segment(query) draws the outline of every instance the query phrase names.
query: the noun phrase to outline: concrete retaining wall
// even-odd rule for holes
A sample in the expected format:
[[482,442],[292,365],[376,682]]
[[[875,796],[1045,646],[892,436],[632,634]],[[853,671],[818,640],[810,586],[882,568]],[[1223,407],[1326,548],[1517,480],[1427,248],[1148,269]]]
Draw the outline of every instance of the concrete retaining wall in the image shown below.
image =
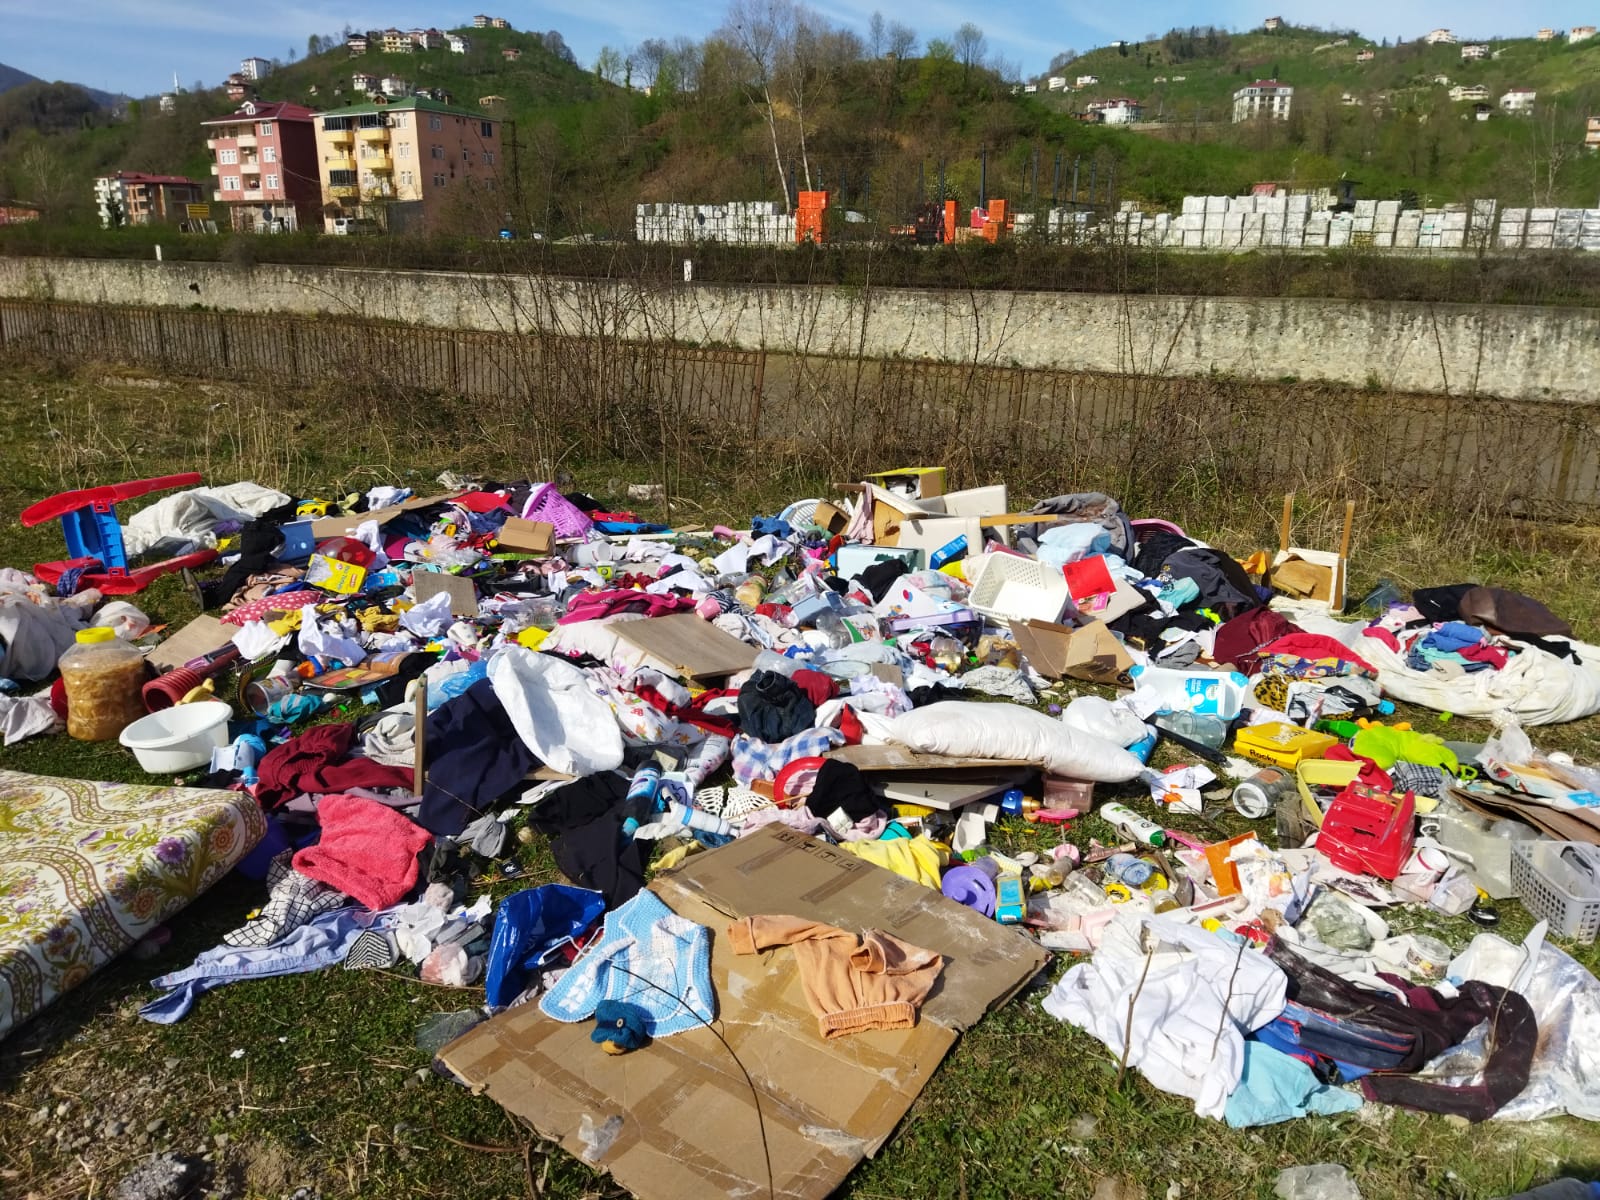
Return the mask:
[[167,306],[376,319],[441,328],[611,336],[784,353],[835,355],[1165,376],[1223,373],[1258,380],[1320,380],[1409,392],[1589,403],[1600,389],[1600,310],[1298,299],[1211,298],[707,285],[649,286],[558,278],[338,268],[9,258],[0,260],[0,297],[123,305]]

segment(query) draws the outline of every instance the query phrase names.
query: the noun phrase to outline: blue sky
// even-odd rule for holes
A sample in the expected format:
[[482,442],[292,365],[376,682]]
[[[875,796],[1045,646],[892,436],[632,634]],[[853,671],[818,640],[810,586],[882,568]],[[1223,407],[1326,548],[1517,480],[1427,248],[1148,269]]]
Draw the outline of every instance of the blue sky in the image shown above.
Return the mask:
[[[466,25],[475,9],[408,0],[260,0],[212,5],[198,0],[0,0],[0,61],[47,79],[66,79],[107,90],[145,96],[169,87],[174,71],[185,86],[198,79],[214,85],[246,56],[285,57],[291,46],[302,54],[309,34],[331,34],[343,27]],[[1249,28],[1274,12],[1294,22],[1350,26],[1373,38],[1415,37],[1440,24],[1471,36],[1530,36],[1538,24],[1560,28],[1597,22],[1598,0],[1541,0],[1527,7],[1483,0],[1423,4],[1399,0],[1351,0],[1337,7],[1303,0],[1265,0],[1276,7],[1230,0],[1204,5],[1157,0],[1137,8],[1075,0],[1025,0],[987,10],[949,0],[925,0],[908,22],[923,39],[949,35],[963,20],[974,19],[986,31],[992,49],[1030,75],[1040,72],[1053,54],[1069,46],[1082,51],[1120,38],[1138,40],[1176,25],[1212,23],[1231,28]],[[695,3],[667,0],[560,0],[540,5],[484,0],[489,12],[508,17],[516,28],[560,30],[586,66],[604,44],[625,46],[650,36],[703,35],[718,24],[724,8],[717,0]],[[827,16],[862,30],[875,7],[905,20],[905,8],[888,0],[811,0]]]

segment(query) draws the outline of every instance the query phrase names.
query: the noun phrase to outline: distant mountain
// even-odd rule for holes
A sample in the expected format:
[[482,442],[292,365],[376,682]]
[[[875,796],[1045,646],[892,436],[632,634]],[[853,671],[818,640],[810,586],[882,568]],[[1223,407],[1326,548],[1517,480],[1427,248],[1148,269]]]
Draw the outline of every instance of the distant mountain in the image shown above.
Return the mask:
[[[42,82],[38,77],[0,62],[0,93],[29,83]],[[98,107],[111,107],[120,101],[122,97],[78,84],[72,84],[88,94]]]

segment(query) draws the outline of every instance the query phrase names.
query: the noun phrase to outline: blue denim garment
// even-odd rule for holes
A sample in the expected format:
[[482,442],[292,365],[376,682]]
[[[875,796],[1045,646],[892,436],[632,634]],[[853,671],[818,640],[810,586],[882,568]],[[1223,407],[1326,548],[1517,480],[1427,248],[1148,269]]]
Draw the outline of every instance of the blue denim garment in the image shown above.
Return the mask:
[[190,966],[151,981],[154,987],[172,989],[140,1009],[140,1016],[155,1023],[174,1024],[189,1013],[199,996],[212,989],[237,981],[308,972],[339,964],[357,935],[369,927],[387,928],[395,923],[388,913],[373,913],[361,907],[349,907],[320,915],[275,944],[267,947],[235,947],[221,945],[202,952]]

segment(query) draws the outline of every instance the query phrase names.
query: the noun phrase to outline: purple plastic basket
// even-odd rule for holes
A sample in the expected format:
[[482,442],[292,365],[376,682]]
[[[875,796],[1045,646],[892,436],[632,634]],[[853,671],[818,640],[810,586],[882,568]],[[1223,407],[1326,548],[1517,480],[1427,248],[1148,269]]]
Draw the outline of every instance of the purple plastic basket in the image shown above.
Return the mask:
[[537,486],[530,495],[522,513],[523,519],[541,521],[552,525],[557,536],[563,538],[581,538],[589,532],[593,523],[587,515],[559,493],[554,484],[547,483]]

